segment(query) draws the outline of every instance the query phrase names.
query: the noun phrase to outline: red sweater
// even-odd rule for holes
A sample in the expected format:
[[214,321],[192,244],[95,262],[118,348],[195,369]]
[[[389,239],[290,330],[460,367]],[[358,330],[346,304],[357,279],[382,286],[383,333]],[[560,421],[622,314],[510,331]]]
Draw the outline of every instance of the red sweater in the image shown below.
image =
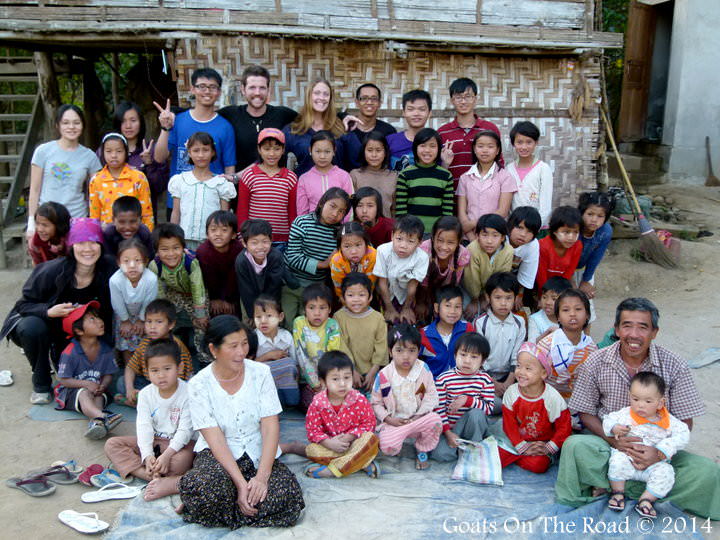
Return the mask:
[[272,241],[287,242],[291,224],[297,215],[296,208],[296,199],[297,177],[293,172],[284,167],[273,177],[268,176],[258,165],[253,165],[244,171],[237,186],[238,197],[236,210],[239,228],[247,219],[264,219],[271,224],[273,232]]
[[509,387],[504,395],[502,408],[503,422],[503,430],[519,453],[523,453],[527,443],[535,441],[545,441],[549,452],[557,453],[566,439],[570,436],[572,430],[570,414],[565,401],[555,389],[546,384],[543,394],[536,398],[527,398],[521,392],[518,385],[514,384]]
[[392,241],[392,233],[394,226],[394,220],[387,217],[379,217],[374,227],[365,230],[366,231],[374,248],[376,248],[383,244]]
[[376,420],[374,412],[368,400],[359,392],[355,390],[350,390],[337,413],[334,409],[328,398],[327,390],[323,390],[315,395],[306,415],[306,429],[308,440],[312,443],[319,443],[324,440],[345,433],[349,433],[358,437],[367,432],[374,432],[376,425]]
[[539,260],[536,278],[536,286],[538,291],[540,291],[545,282],[551,277],[558,276],[571,280],[576,269],[582,252],[582,242],[578,239],[574,245],[566,251],[562,257],[558,255],[553,242],[552,235],[549,235],[539,241]]

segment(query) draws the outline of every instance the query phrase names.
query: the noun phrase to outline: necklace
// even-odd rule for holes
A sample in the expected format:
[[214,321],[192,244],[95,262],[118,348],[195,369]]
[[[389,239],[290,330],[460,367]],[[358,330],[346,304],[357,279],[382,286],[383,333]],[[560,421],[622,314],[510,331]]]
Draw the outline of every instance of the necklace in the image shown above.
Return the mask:
[[252,117],[251,120],[252,122],[256,128],[256,132],[259,133],[261,130],[262,123],[263,121],[262,117],[258,120],[254,120]]
[[218,382],[224,382],[226,383],[235,381],[238,377],[244,373],[244,370],[240,370],[235,376],[229,379],[222,379],[218,377],[215,369],[213,369],[213,372]]

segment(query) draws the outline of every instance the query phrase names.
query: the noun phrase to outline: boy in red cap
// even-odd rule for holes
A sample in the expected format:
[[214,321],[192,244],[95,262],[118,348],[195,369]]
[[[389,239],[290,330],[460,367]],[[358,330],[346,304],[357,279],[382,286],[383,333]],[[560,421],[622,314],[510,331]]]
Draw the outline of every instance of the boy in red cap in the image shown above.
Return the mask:
[[86,304],[79,306],[63,319],[63,329],[72,339],[70,343],[62,352],[57,375],[59,383],[54,390],[58,410],[74,410],[87,416],[90,420],[85,436],[95,440],[102,439],[108,432],[122,421],[122,415],[109,412],[105,407],[113,400],[107,389],[112,380],[112,376],[118,369],[114,359],[114,350],[99,338],[105,333],[104,323],[99,314],[100,304],[94,300]]

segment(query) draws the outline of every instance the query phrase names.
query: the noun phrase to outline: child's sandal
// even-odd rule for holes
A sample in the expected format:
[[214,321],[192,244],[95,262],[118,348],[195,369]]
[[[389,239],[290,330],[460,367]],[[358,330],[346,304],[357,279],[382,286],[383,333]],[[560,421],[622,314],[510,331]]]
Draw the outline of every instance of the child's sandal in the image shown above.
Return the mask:
[[371,478],[378,478],[381,474],[381,470],[379,464],[373,460],[368,466],[363,469],[366,474]]
[[653,501],[647,498],[639,499],[634,508],[637,513],[644,518],[655,519],[658,517],[653,504]]
[[84,436],[92,440],[99,440],[103,438],[107,435],[107,429],[105,423],[105,419],[101,417],[98,417],[90,421],[87,430]]
[[425,470],[431,466],[428,462],[428,456],[426,452],[418,452],[416,462],[416,470]]
[[321,476],[320,473],[328,469],[325,465],[312,464],[305,468],[304,473],[306,477],[319,479],[328,478],[324,476]]
[[608,508],[613,511],[622,512],[625,508],[625,496],[623,491],[613,491],[608,501]]

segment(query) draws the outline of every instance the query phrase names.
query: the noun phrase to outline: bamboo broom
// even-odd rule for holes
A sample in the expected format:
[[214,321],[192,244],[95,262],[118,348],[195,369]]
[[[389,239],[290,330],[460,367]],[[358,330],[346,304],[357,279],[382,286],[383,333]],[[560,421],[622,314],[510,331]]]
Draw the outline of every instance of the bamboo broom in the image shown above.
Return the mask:
[[610,142],[617,161],[628,193],[630,194],[637,216],[640,233],[640,248],[649,261],[653,262],[665,268],[676,268],[678,264],[676,260],[658,237],[647,218],[643,214],[637,199],[631,182],[617,147],[614,137],[612,127],[610,123],[603,103],[600,108],[602,119],[605,125],[608,138]]

